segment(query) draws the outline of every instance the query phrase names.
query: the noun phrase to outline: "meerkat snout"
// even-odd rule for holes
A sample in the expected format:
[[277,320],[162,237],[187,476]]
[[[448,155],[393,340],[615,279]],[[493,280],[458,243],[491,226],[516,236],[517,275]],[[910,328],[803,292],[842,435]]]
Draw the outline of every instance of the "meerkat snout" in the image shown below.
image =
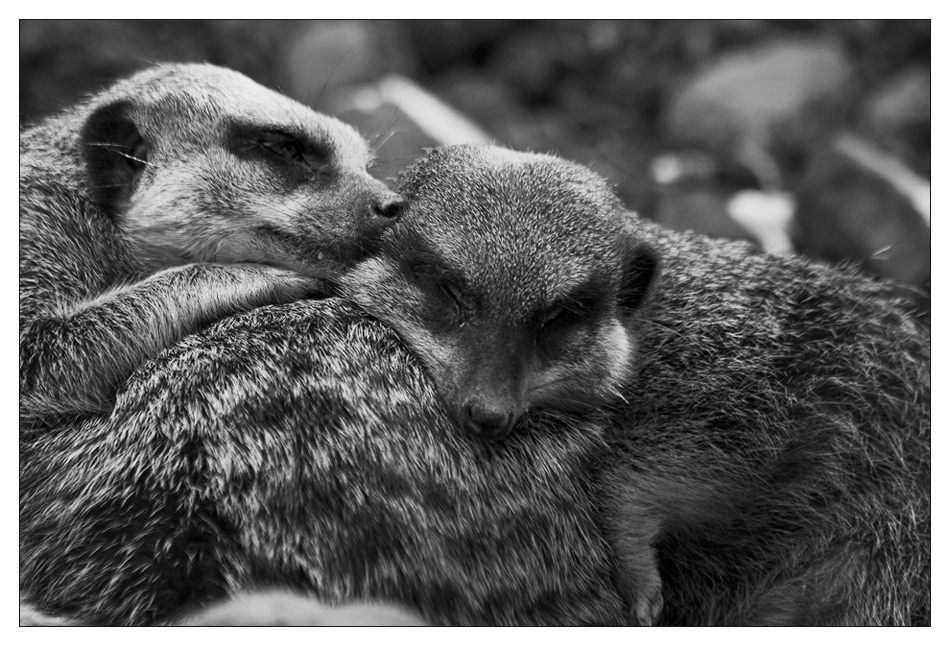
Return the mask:
[[516,416],[512,410],[498,410],[478,402],[469,401],[462,406],[461,417],[463,430],[470,435],[490,440],[500,440],[506,437],[512,429]]
[[380,225],[387,226],[396,222],[400,217],[406,206],[406,200],[397,194],[393,194],[383,199],[373,207],[373,212],[380,220]]

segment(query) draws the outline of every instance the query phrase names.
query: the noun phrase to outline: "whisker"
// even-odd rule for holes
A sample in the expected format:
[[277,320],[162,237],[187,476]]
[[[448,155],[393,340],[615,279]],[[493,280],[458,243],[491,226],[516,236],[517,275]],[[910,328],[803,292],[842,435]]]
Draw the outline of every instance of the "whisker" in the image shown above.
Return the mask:
[[328,75],[317,98],[317,100],[313,107],[316,109],[319,105],[330,81],[339,67],[345,59],[352,51],[355,46],[355,43],[345,52],[335,65],[330,75]]

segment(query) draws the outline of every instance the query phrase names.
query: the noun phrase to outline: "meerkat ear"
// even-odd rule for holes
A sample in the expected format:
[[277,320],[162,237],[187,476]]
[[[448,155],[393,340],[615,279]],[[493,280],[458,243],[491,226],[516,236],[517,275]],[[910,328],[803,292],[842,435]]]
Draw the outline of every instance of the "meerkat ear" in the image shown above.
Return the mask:
[[656,251],[650,246],[644,243],[631,243],[627,249],[623,274],[620,287],[619,302],[622,307],[633,310],[642,307],[649,296],[659,271],[659,257]]
[[110,214],[117,214],[125,210],[141,172],[146,167],[148,152],[146,142],[131,117],[131,104],[125,100],[100,107],[88,118],[80,133],[80,143],[87,173],[89,190],[95,202]]

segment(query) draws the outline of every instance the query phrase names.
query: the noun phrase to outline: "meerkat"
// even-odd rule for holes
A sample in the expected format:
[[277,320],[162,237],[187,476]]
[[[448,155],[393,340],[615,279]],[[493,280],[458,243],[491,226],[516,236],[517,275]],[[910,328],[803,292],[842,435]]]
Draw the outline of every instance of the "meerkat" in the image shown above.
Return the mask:
[[20,425],[26,429],[52,419],[109,409],[117,386],[141,363],[207,323],[262,304],[284,302],[325,291],[325,281],[373,249],[380,232],[397,219],[404,200],[367,172],[370,150],[354,129],[254,83],[239,73],[216,66],[196,65],[159,65],[118,83],[79,106],[20,132]]
[[639,322],[659,265],[652,248],[624,232],[625,220],[617,215],[620,205],[603,182],[554,157],[516,153],[502,148],[473,146],[430,150],[425,163],[411,168],[401,181],[415,200],[408,225],[384,237],[382,250],[344,275],[347,295],[393,327],[426,365],[447,407],[464,431],[491,439],[504,439],[521,415],[532,409],[584,410],[614,400],[629,376],[637,352]]
[[674,583],[667,620],[698,617],[690,608],[707,608],[703,621],[790,624],[829,623],[922,623],[929,617],[929,507],[929,336],[892,297],[890,287],[852,273],[757,251],[752,246],[668,231],[626,212],[599,175],[557,158],[467,145],[435,150],[408,172],[401,185],[412,206],[402,226],[384,236],[382,251],[347,275],[348,294],[370,314],[390,324],[425,365],[445,405],[465,432],[491,440],[505,440],[525,412],[552,409],[609,409],[620,463],[602,470],[609,533],[623,563],[633,613],[641,626],[657,622],[664,605],[661,582],[675,568],[699,566],[686,580],[724,583],[728,599],[745,594],[746,614],[727,604],[713,611],[707,598],[690,597],[694,584]]
[[[380,253],[362,262],[342,278],[346,294],[373,316],[391,325],[425,365],[448,411],[465,433],[496,442],[507,437],[521,417],[530,411],[553,410],[576,414],[618,404],[633,373],[645,308],[659,269],[659,257],[651,245],[631,234],[620,204],[603,179],[561,159],[485,146],[435,148],[400,179],[411,205],[403,225],[384,237]],[[628,561],[631,603],[640,625],[652,625],[662,606],[661,585],[651,545],[625,551]]]

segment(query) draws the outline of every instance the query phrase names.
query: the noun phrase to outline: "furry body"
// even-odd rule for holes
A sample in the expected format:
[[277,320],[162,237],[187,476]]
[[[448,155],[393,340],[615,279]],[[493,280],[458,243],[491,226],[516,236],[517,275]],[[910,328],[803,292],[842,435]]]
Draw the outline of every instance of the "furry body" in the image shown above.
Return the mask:
[[[525,408],[605,408],[611,410],[616,450],[602,468],[604,519],[625,569],[631,607],[639,622],[738,624],[929,624],[930,460],[930,337],[891,296],[891,287],[852,273],[757,251],[748,245],[671,232],[623,211],[600,177],[580,166],[552,157],[465,145],[431,151],[401,182],[413,206],[400,227],[384,237],[380,255],[362,262],[348,278],[351,292],[367,311],[392,325],[428,368],[449,411],[457,411],[473,376],[490,397],[509,402],[503,391],[513,384],[554,383],[549,397],[528,398]],[[557,315],[554,343],[546,339],[545,313],[552,303],[577,310],[566,320]],[[429,275],[412,270],[419,263],[444,268],[434,290]],[[661,579],[669,592],[662,616]],[[505,434],[477,433],[504,441]],[[565,300],[556,293],[580,294]]]
[[[661,625],[929,624],[930,617],[930,335],[887,298],[887,287],[856,275],[661,228],[618,210],[624,232],[659,257],[662,268],[638,317],[635,361],[618,397],[583,415],[530,409],[500,442],[460,432],[429,377],[394,334],[364,314],[388,320],[412,348],[385,294],[372,301],[370,280],[349,288],[359,310],[336,300],[266,308],[223,322],[180,343],[138,372],[119,396],[116,410],[39,437],[21,436],[21,589],[41,610],[94,622],[149,623],[231,594],[274,586],[293,586],[328,602],[373,601],[400,603],[430,623],[529,624],[617,623],[629,619],[620,595],[639,617]],[[430,185],[433,197],[416,197],[402,223],[425,233],[413,213],[426,213],[426,201],[487,170],[498,158],[467,149],[443,151],[416,166],[411,177]],[[492,170],[493,184],[466,197],[472,204],[542,204],[555,188],[543,181],[507,183]],[[565,161],[584,191],[605,191],[602,181]],[[537,159],[506,155],[519,177]],[[380,260],[372,257],[355,271],[367,277]],[[574,217],[553,209],[549,218]]]
[[608,533],[630,561],[632,580],[638,580],[644,548],[656,549],[665,593],[660,623],[730,625],[902,625],[930,623],[930,336],[890,296],[889,287],[861,276],[803,262],[797,258],[765,255],[742,243],[728,243],[666,231],[639,219],[634,229],[660,253],[663,268],[641,337],[637,375],[622,393],[628,403],[615,412],[615,453],[602,478]]
[[620,623],[623,619],[620,595],[611,584],[612,562],[607,544],[593,521],[588,464],[605,447],[596,425],[540,419],[503,447],[460,435],[441,411],[430,382],[393,333],[337,299],[255,309],[189,337],[139,370],[119,392],[114,412],[21,442],[20,575],[22,596],[43,611],[88,623],[139,624],[162,622],[226,597],[277,586],[309,593],[326,603],[383,601],[400,604],[429,623],[461,625]]
[[322,290],[324,280],[369,251],[382,229],[391,223],[401,199],[365,172],[371,154],[355,130],[266,89],[235,72],[207,65],[172,65],[152,68],[121,82],[79,106],[20,133],[20,423],[36,427],[55,424],[57,419],[110,408],[116,386],[147,358],[209,322],[266,303],[287,302]]

